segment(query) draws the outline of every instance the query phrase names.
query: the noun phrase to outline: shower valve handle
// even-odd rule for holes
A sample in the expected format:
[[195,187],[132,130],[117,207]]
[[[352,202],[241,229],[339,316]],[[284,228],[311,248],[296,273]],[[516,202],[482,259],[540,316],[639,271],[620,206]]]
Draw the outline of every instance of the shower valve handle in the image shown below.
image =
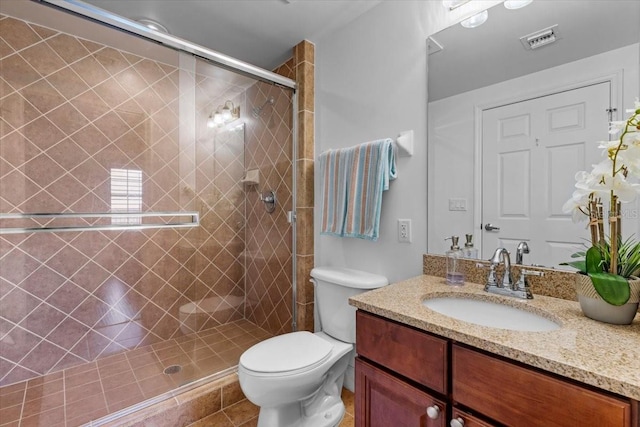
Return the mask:
[[260,200],[265,204],[265,208],[268,213],[270,213],[274,212],[276,204],[276,196],[274,191],[268,191],[264,193],[260,193]]

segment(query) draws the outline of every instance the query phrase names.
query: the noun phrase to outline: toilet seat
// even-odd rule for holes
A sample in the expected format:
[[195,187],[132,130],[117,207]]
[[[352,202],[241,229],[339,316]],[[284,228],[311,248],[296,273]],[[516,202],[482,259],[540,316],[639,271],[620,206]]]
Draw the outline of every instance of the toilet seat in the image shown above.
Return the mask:
[[239,362],[243,368],[257,375],[264,376],[272,376],[293,375],[310,370],[323,363],[332,354],[333,344],[307,331],[300,331],[286,334],[270,338],[255,345],[243,353]]

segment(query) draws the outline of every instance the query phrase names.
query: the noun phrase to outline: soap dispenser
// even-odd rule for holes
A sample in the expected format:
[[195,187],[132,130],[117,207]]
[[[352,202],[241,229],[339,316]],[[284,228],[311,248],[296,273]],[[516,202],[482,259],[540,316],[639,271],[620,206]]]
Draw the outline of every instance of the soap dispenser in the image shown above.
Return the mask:
[[452,285],[464,285],[464,276],[461,270],[460,260],[464,257],[463,252],[458,245],[459,237],[457,236],[453,236],[444,240],[451,240],[452,244],[450,250],[446,252],[447,271],[446,272],[446,283]]
[[478,249],[474,247],[473,240],[473,235],[471,234],[466,234],[465,237],[466,237],[466,241],[463,249],[462,248],[464,258],[471,259],[477,259],[478,257]]

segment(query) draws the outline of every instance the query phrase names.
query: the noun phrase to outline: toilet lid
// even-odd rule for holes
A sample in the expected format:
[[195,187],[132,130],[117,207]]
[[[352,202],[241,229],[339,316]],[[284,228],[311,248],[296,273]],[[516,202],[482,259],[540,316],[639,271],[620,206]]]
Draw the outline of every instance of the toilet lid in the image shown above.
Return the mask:
[[309,332],[303,331],[284,334],[268,339],[257,344],[245,351],[239,359],[242,366],[252,371],[266,373],[274,373],[300,370],[320,363],[329,357],[333,347],[329,342]]

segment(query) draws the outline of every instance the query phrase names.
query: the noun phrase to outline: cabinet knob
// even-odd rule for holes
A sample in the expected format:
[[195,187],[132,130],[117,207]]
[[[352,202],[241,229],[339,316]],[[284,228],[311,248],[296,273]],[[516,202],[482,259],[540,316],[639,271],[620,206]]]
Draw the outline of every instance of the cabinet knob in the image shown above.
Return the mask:
[[455,419],[452,419],[450,423],[450,427],[464,427],[465,424],[463,419],[459,417]]
[[426,412],[429,418],[434,420],[438,418],[440,414],[440,408],[436,405],[434,405],[427,408]]

